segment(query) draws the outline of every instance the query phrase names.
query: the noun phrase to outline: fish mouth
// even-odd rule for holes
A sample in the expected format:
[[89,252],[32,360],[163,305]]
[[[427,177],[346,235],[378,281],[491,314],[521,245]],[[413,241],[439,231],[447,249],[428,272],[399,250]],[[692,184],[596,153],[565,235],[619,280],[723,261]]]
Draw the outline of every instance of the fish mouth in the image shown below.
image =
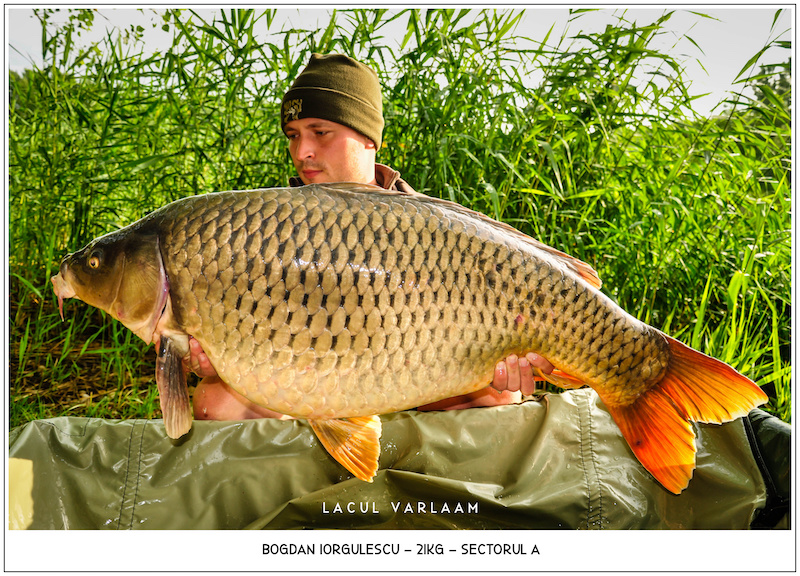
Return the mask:
[[50,278],[53,285],[54,291],[58,299],[58,304],[61,320],[64,321],[63,306],[63,300],[70,298],[75,297],[76,293],[68,281],[63,278],[61,271],[56,275]]

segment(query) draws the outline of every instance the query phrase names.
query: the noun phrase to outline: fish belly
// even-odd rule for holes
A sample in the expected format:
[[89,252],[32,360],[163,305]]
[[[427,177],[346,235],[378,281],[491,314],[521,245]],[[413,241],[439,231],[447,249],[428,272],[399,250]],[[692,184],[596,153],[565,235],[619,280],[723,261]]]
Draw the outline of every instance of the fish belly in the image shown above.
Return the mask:
[[401,195],[354,192],[321,186],[214,194],[193,198],[164,213],[163,249],[176,321],[200,342],[219,375],[233,388],[257,404],[293,416],[316,419],[352,417],[394,412],[479,389],[490,384],[496,362],[511,354],[537,351],[559,368],[627,405],[662,376],[669,354],[659,332],[633,318],[559,262],[490,221],[439,204]]

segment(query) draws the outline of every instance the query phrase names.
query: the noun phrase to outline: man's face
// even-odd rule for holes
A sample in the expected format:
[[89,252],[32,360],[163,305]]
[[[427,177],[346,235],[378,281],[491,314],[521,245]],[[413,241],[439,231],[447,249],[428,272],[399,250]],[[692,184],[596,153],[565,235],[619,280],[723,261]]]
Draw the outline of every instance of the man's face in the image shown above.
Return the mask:
[[288,122],[283,129],[289,139],[289,151],[300,178],[304,184],[342,182],[354,182],[368,184],[375,184],[375,145],[370,139],[350,128],[335,122],[314,118],[305,118]]

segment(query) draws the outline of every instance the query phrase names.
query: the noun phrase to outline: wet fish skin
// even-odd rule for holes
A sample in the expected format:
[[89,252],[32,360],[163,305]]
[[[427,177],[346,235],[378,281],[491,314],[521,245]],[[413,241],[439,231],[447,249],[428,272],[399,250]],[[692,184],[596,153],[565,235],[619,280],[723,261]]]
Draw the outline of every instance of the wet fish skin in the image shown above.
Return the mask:
[[[67,257],[53,286],[58,294],[75,295],[93,305],[117,307],[118,317],[148,342],[166,335],[180,342],[173,348],[183,352],[186,333],[198,339],[221,378],[249,400],[278,412],[312,420],[317,434],[336,459],[339,443],[353,430],[327,435],[327,421],[365,417],[406,409],[482,388],[490,383],[496,362],[512,353],[539,352],[562,372],[551,380],[562,386],[590,384],[609,407],[638,458],[670,491],[679,491],[687,484],[694,466],[694,436],[686,419],[721,422],[741,415],[766,398],[756,385],[717,360],[702,360],[702,378],[686,367],[703,356],[629,315],[599,291],[600,281],[590,266],[542,244],[505,225],[449,202],[355,185],[312,185],[307,187],[209,194],[176,201],[117,233],[112,242],[101,238],[76,255]],[[138,294],[137,312],[91,294],[88,301],[80,289],[94,282],[84,263],[98,246],[110,253],[154,254],[157,262],[126,268],[116,292]],[[365,445],[376,461],[358,472],[367,478],[378,464],[373,445],[381,427],[361,419],[353,425],[355,433],[366,430]],[[661,426],[676,448],[662,447]],[[121,273],[109,260],[109,277]],[[95,292],[109,291],[108,280]]]
[[[544,250],[476,214],[402,195],[373,195],[326,187],[308,190],[284,189],[203,197],[162,221],[165,267],[171,282],[174,320],[201,343],[222,379],[256,403],[296,417],[320,419],[378,414],[404,409],[485,387],[491,380],[495,363],[509,354],[535,349],[564,371],[588,383],[619,389],[618,396],[635,395],[664,371],[668,359],[666,343],[657,331],[629,316],[567,268],[573,259]],[[519,242],[516,250],[506,245],[508,237]]]

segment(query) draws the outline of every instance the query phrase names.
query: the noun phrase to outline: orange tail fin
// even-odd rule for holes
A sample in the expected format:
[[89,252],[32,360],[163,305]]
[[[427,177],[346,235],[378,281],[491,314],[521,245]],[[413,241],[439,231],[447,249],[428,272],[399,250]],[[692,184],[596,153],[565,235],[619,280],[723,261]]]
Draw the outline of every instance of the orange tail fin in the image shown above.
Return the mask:
[[752,409],[768,400],[767,395],[753,382],[728,365],[694,350],[674,339],[665,335],[672,356],[666,374],[656,386],[638,398],[633,404],[623,407],[606,404],[611,414],[634,453],[641,463],[666,489],[677,494],[687,487],[695,466],[695,435],[689,422],[721,423],[745,416]]

